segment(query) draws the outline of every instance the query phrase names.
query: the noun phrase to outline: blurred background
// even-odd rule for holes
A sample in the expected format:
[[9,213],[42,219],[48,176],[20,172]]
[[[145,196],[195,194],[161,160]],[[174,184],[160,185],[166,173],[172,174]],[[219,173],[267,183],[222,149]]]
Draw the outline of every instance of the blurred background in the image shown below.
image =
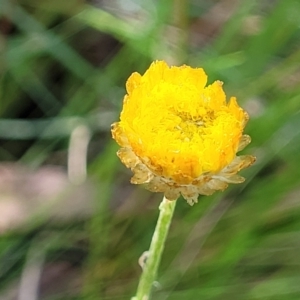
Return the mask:
[[253,142],[242,152],[258,156],[255,165],[241,173],[248,179],[244,183],[209,197],[201,197],[198,204],[192,207],[179,198],[152,298],[158,300],[220,299],[299,300],[300,296],[300,10],[300,0],[275,1],[231,0],[206,1],[186,0],[145,1],[141,0],[42,0],[0,0],[0,300],[94,300],[98,299],[125,300],[134,295],[141,271],[137,259],[148,248],[157,217],[161,194],[153,194],[129,183],[131,172],[122,165],[116,155],[117,145],[111,138],[110,124],[118,120],[128,76],[134,71],[145,72],[152,60],[163,59],[172,64],[185,64],[205,68],[211,84],[216,78],[223,81],[227,96],[237,96],[240,105],[248,111],[251,117],[246,129]]

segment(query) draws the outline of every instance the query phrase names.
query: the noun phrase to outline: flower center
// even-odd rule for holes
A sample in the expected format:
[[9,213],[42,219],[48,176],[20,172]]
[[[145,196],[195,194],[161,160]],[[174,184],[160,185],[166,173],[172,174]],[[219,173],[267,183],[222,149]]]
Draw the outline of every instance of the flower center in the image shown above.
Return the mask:
[[209,110],[202,114],[192,115],[191,112],[181,111],[177,111],[171,110],[171,114],[175,116],[176,121],[171,131],[173,131],[175,136],[182,142],[190,142],[196,138],[203,140],[208,133],[209,128],[213,126],[215,119],[215,114],[213,111]]

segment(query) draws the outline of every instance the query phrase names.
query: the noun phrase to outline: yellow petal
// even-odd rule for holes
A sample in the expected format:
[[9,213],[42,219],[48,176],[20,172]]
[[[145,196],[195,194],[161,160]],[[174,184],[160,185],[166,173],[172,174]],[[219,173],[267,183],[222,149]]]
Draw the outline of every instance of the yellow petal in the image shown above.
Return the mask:
[[124,98],[120,121],[112,125],[112,133],[113,137],[121,147],[118,154],[122,162],[135,173],[131,183],[137,184],[146,183],[148,188],[153,191],[164,192],[169,199],[177,199],[180,193],[191,203],[196,202],[198,194],[210,195],[217,190],[224,190],[229,183],[238,183],[244,181],[243,177],[235,174],[240,170],[252,164],[255,159],[251,156],[237,157],[236,153],[245,147],[250,141],[250,137],[243,134],[243,130],[248,120],[248,114],[239,106],[235,97],[231,97],[227,104],[222,81],[217,81],[206,87],[207,77],[203,69],[190,67],[185,65],[178,67],[170,67],[163,61],[153,62],[143,76],[134,72],[129,78],[126,84],[127,94]]

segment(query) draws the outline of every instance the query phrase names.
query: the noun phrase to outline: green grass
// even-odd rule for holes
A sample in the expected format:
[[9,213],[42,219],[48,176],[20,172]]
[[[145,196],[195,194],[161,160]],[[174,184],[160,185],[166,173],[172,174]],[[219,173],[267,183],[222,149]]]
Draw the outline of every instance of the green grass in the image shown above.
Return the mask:
[[[191,208],[180,198],[174,217],[158,277],[159,287],[155,290],[154,300],[200,299],[265,300],[300,299],[299,278],[300,222],[300,91],[299,82],[300,42],[300,3],[296,0],[263,2],[246,0],[231,8],[228,3],[221,10],[224,14],[230,13],[231,17],[226,20],[212,11],[223,1],[205,4],[190,3],[186,15],[189,25],[183,28],[190,40],[177,38],[171,27],[174,1],[133,1],[131,15],[115,1],[110,6],[94,6],[83,1],[49,1],[42,4],[34,0],[14,2],[2,0],[0,6],[0,161],[23,164],[34,171],[52,163],[66,168],[69,141],[75,128],[83,124],[91,133],[88,154],[88,180],[92,187],[86,203],[94,202],[93,212],[57,221],[43,212],[38,220],[29,220],[23,225],[0,234],[0,298],[7,300],[9,289],[18,290],[18,280],[25,276],[34,248],[43,258],[44,277],[51,281],[42,285],[39,299],[89,299],[125,300],[134,295],[141,270],[137,263],[139,256],[148,248],[158,213],[157,208],[162,195],[156,195],[129,184],[130,174],[116,157],[117,145],[110,138],[110,124],[117,119],[125,92],[125,81],[133,71],[144,72],[151,61],[168,57],[182,59],[184,63],[205,68],[211,82],[217,79],[224,81],[224,88],[228,96],[235,95],[251,117],[245,131],[251,135],[252,143],[242,152],[258,156],[255,165],[243,172],[246,182],[210,197],[201,197],[199,204]],[[21,184],[8,191],[0,175],[0,206],[13,196],[24,205],[28,188],[23,192]],[[63,287],[57,288],[60,280],[51,279],[49,268],[56,267],[65,264]]]

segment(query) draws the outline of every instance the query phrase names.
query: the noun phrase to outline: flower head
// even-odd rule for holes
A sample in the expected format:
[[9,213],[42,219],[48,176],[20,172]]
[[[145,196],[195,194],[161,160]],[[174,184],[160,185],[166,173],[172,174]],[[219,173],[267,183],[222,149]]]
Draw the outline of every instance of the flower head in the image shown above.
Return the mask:
[[227,104],[221,81],[216,81],[206,87],[207,77],[203,69],[199,68],[194,68],[184,65],[180,67],[170,67],[163,61],[155,61],[143,75],[134,72],[129,78],[126,84],[127,94],[124,99],[120,120],[112,125],[112,136],[122,148],[117,152],[122,162],[135,173],[130,182],[137,184],[145,184],[147,189],[157,192],[163,192],[168,200],[175,200],[181,195],[191,204],[197,201],[199,194],[209,195],[218,190],[224,190],[231,183],[241,183],[245,179],[236,173],[256,161],[253,156],[236,156],[237,152],[243,149],[250,141],[250,137],[242,133],[248,119],[248,115],[237,103],[236,98],[232,97]]

